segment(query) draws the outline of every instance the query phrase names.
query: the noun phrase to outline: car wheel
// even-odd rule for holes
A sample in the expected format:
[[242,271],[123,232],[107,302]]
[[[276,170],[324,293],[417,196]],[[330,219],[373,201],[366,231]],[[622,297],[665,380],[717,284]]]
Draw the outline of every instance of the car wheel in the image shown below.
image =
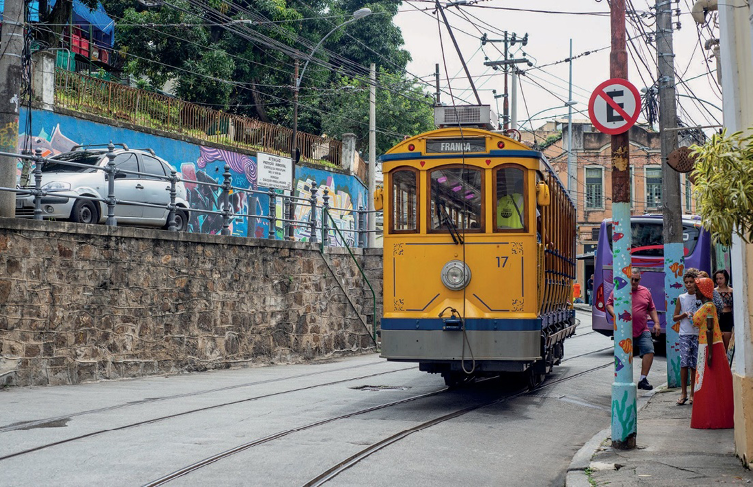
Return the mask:
[[[175,215],[175,222],[176,230],[180,232],[187,231],[188,223],[188,213],[184,210],[176,210]],[[164,228],[169,230],[170,227],[169,216],[168,214],[168,220]]]
[[74,205],[72,210],[70,219],[74,222],[89,224],[94,224],[98,222],[99,216],[93,202],[88,200],[77,200]]

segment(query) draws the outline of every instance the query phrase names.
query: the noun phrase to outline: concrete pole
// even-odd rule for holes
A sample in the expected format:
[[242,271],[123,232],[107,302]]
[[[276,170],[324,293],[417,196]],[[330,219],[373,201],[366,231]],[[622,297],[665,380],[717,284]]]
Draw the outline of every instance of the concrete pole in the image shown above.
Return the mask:
[[[295,58],[294,77],[294,90],[293,95],[294,99],[293,108],[293,124],[291,150],[291,186],[290,195],[295,197],[296,169],[296,155],[298,151],[297,142],[298,113],[299,97],[299,90],[301,79],[299,76],[299,60]],[[295,216],[295,206],[291,198],[290,202],[288,214],[286,218],[292,222]],[[289,224],[287,237],[291,240],[294,240],[296,227]],[[274,233],[274,228],[269,230]],[[282,227],[285,228],[284,222]],[[315,218],[314,214],[311,218]]]
[[506,63],[508,59],[508,32],[504,30],[504,62],[505,60],[504,69],[504,89],[503,112],[504,130],[508,130],[510,127],[509,107],[508,78],[508,64]]
[[[684,254],[681,199],[679,174],[668,165],[668,155],[678,147],[677,119],[676,108],[672,16],[671,5],[664,0],[657,0],[656,5],[657,17],[656,30],[658,77],[660,113],[659,124],[661,144],[662,176],[663,243],[664,249],[664,301],[666,305],[666,341],[667,379],[669,387],[681,387],[680,370],[679,333],[672,328],[673,323],[672,316],[678,296],[683,292]],[[677,271],[672,271],[673,266]]]
[[570,196],[575,203],[576,220],[577,222],[577,204],[578,200],[577,189],[577,170],[576,163],[573,151],[572,116],[572,108],[573,104],[572,95],[572,39],[570,39],[569,81],[568,110],[568,143],[567,148],[568,152],[567,157],[568,189]]
[[[17,152],[19,127],[20,88],[22,76],[22,57],[24,41],[23,31],[24,19],[24,0],[6,0],[4,5],[2,27],[2,35],[0,42],[0,105],[0,151],[7,152]],[[16,172],[17,164],[15,158],[0,156],[0,187],[16,188]],[[15,217],[15,196],[14,192],[0,191],[0,217]]]
[[[612,386],[611,430],[612,446],[619,449],[631,449],[636,447],[637,425],[637,386],[633,379],[632,300],[630,277],[631,258],[629,251],[631,244],[629,154],[629,131],[611,137],[613,220],[612,232],[613,237],[621,234],[621,238],[613,240],[614,295],[615,326],[614,339],[615,371],[615,380]],[[625,9],[625,0],[613,0],[611,6],[611,30],[612,34],[610,60],[610,77],[628,79],[628,67],[626,46]]]
[[513,65],[512,67],[511,88],[511,114],[510,112],[511,120],[511,129],[517,130],[517,93],[518,75],[518,71],[517,67]]
[[376,246],[376,220],[374,212],[375,176],[376,171],[375,167],[376,163],[376,123],[375,119],[376,97],[376,79],[375,64],[371,62],[370,71],[369,125],[369,155],[368,178],[368,208],[369,212],[368,223],[368,247],[372,248]]
[[[753,332],[751,328],[751,317],[753,313],[753,289],[750,285],[747,268],[753,265],[753,245],[744,243],[738,236],[733,234],[731,262],[733,284],[735,289],[734,314],[735,355],[733,367],[735,452],[749,468],[753,467]],[[753,12],[746,0],[729,0],[719,5],[720,39],[724,124],[730,133],[742,130],[749,131],[753,125],[753,94],[750,89],[753,83]]]

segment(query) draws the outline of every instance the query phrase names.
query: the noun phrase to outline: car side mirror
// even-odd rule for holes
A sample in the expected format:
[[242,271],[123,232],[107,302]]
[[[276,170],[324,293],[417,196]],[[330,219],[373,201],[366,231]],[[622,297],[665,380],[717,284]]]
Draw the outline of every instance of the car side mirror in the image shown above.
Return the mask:
[[119,171],[115,173],[114,178],[117,179],[122,179],[127,177],[127,174],[123,172]]

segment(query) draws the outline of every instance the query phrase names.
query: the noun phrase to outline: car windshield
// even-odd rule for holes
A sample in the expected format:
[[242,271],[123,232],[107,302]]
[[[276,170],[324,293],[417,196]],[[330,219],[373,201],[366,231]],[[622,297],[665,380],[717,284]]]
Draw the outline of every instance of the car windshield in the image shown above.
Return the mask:
[[70,165],[60,162],[56,163],[55,161],[62,161],[91,166],[97,166],[101,160],[103,155],[101,152],[79,151],[60,154],[51,158],[48,163],[42,166],[42,173],[59,173],[64,172],[73,173],[86,172],[92,170],[88,168]]

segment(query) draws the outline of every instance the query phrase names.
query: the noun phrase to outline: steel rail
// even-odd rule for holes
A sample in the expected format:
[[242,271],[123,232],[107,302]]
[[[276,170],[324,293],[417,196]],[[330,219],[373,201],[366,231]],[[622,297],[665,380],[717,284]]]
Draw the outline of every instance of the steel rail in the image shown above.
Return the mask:
[[[162,485],[226,458],[256,446],[300,432],[337,421],[399,405],[434,396],[452,389],[448,387],[444,387],[435,391],[410,397],[355,411],[338,416],[321,420],[286,430],[242,444],[206,458],[179,469],[160,478],[145,484],[144,487],[154,487]],[[517,393],[458,410],[428,421],[414,428],[425,429],[430,422],[432,426],[467,413],[476,409],[505,401],[573,378],[614,365],[613,360],[607,363],[570,376],[545,382],[541,385],[530,391],[527,388]],[[339,470],[338,474],[367,456],[367,455]],[[384,444],[370,453],[377,451],[388,444]],[[304,485],[321,485],[312,483],[315,479]],[[407,434],[395,439],[392,443],[406,436]],[[400,436],[402,432],[390,437],[391,438]],[[604,350],[597,350],[589,353],[598,353]],[[362,451],[371,450],[373,445]],[[342,463],[330,470],[337,469]],[[334,478],[334,474],[327,479]]]
[[585,374],[614,365],[613,360],[608,363],[567,377],[545,382],[531,391],[526,390],[484,403],[467,407],[430,420],[411,428],[403,430],[368,447],[353,455],[339,464],[329,469],[315,478],[304,484],[304,487],[317,487],[327,482],[371,455],[384,448],[399,441],[412,434],[488,406],[499,404],[518,397],[523,396],[558,383],[573,379]]
[[[193,413],[202,412],[219,408],[276,396],[318,388],[352,381],[409,370],[416,367],[413,366],[395,370],[371,374],[318,384],[283,391],[246,398],[194,409],[150,419],[117,427],[100,430],[54,442],[5,455],[0,457],[0,461],[16,457],[52,447],[103,434],[128,429],[188,415]],[[21,429],[29,425],[21,425]],[[66,416],[60,419],[70,418]]]

